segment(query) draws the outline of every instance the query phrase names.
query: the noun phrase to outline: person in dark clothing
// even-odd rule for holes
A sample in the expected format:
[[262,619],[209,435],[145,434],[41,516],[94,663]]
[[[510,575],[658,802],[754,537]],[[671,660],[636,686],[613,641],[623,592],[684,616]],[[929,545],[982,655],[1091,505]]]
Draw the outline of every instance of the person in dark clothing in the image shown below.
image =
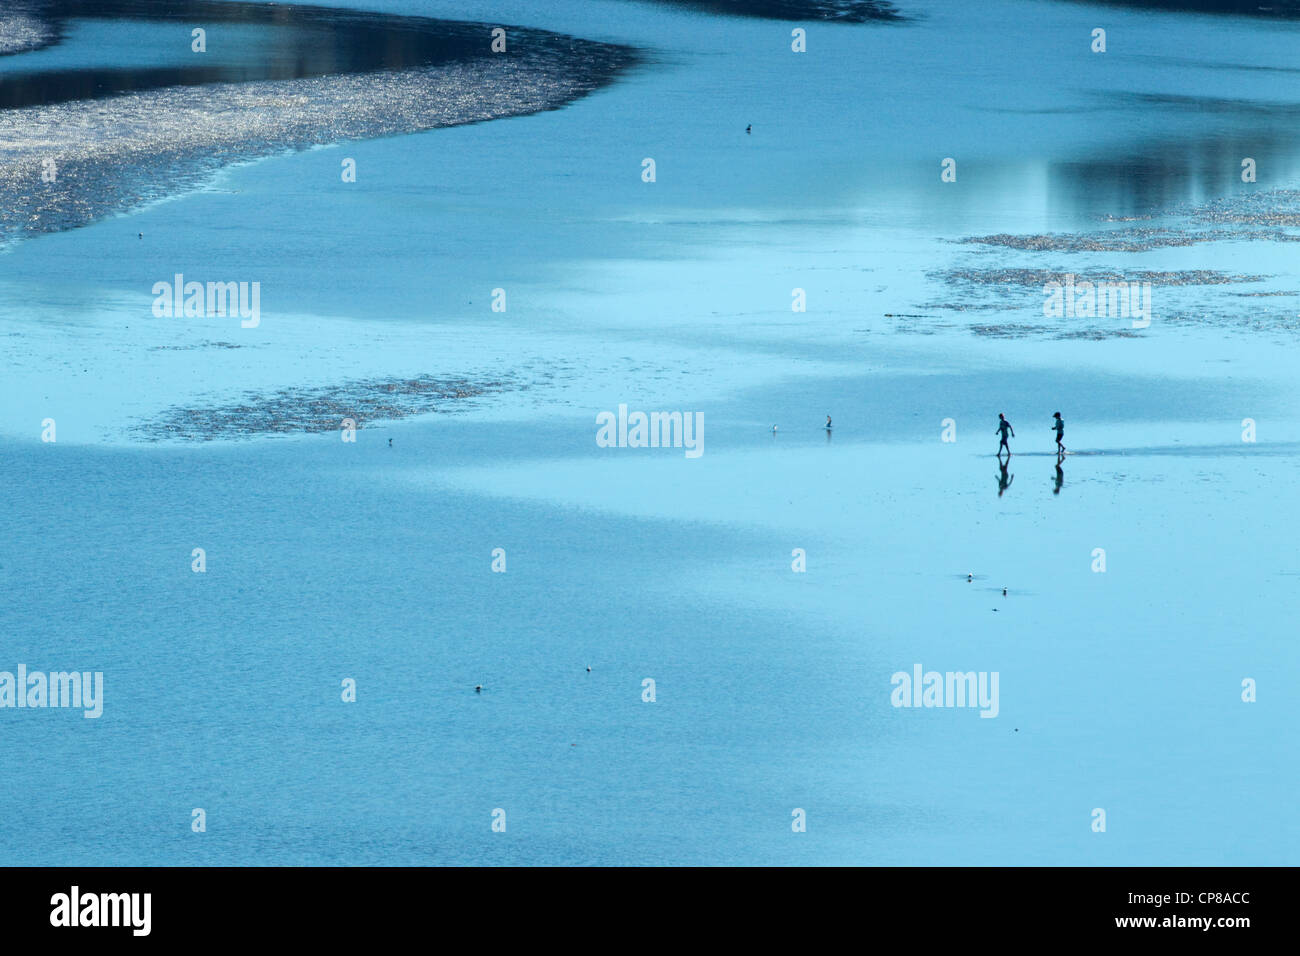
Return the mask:
[[1014,437],[1014,430],[1001,412],[999,415],[999,423],[997,431],[1001,439],[997,456],[1001,457],[1002,450],[1006,449],[1008,457],[1010,456],[1008,440],[1008,432],[1010,437]]
[[1056,433],[1056,440],[1058,451],[1058,455],[1063,456],[1065,453],[1065,448],[1063,444],[1064,423],[1059,411],[1054,413],[1054,429]]

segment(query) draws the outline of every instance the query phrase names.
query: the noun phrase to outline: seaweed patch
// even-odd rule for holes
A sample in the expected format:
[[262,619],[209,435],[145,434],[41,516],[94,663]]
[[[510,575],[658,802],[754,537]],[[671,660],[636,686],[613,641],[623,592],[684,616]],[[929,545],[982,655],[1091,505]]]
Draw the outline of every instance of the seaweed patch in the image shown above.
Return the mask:
[[477,381],[424,375],[399,380],[370,379],[320,387],[288,387],[272,392],[249,392],[239,400],[211,406],[174,406],[150,419],[137,423],[133,430],[136,437],[145,442],[172,441],[195,442],[251,438],[271,434],[305,434],[338,431],[349,421],[356,430],[370,424],[429,413],[459,411],[472,407],[474,399],[516,388],[526,388],[505,377]]

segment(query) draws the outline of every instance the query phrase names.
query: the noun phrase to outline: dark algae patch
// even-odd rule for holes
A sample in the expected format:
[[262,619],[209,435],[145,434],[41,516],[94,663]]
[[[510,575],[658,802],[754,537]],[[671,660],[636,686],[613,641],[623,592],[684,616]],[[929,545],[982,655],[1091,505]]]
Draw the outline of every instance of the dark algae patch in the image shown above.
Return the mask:
[[899,21],[905,18],[896,4],[887,0],[654,0],[661,4],[691,8],[710,13],[789,21],[824,21],[854,23],[878,21]]
[[[1283,19],[1300,19],[1300,0],[1100,0],[1101,5],[1176,12],[1216,14]],[[1099,0],[1075,0],[1095,5]]]
[[238,400],[207,406],[179,406],[166,409],[156,417],[137,424],[133,430],[137,438],[146,442],[169,441],[199,442],[250,438],[271,434],[303,434],[341,431],[347,419],[360,431],[368,425],[433,412],[462,411],[472,406],[474,399],[519,387],[509,378],[474,381],[467,379],[425,375],[397,380],[363,380],[322,387],[290,387],[271,392],[248,392]]

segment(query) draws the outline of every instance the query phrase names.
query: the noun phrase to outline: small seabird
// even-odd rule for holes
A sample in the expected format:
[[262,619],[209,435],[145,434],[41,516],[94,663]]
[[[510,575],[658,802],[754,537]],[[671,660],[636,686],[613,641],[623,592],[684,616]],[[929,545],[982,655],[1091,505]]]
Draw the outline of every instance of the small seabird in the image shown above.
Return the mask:
[[1002,596],[1007,596],[1007,589],[1005,586],[1002,590]]
[[589,665],[585,668],[587,672],[591,672],[591,668]]
[[778,430],[778,425],[774,424],[771,429],[772,433],[776,433]]
[[828,414],[825,427],[829,431],[832,427],[832,420],[830,415]]
[[389,447],[392,447],[393,440],[391,437],[388,439],[388,443]]
[[480,685],[476,685],[475,689],[476,693],[481,693],[482,687],[481,683]]
[[973,573],[968,573],[967,577],[968,583],[974,582],[973,581]]
[[139,233],[138,234],[138,238],[141,239],[143,238],[143,233],[141,232]]
[[752,131],[752,124],[748,125],[747,124],[746,133],[751,135]]

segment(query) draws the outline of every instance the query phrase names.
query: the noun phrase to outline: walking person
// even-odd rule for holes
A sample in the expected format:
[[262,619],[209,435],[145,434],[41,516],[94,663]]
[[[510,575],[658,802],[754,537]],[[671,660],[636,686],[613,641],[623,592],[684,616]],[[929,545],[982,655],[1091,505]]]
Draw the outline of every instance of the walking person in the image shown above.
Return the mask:
[[1059,411],[1054,413],[1054,423],[1053,427],[1055,431],[1058,456],[1064,456],[1066,452],[1065,446],[1063,444],[1063,437],[1065,424]]
[[1008,457],[1010,457],[1010,453],[1008,441],[1008,434],[1014,438],[1014,430],[1003,414],[999,412],[999,423],[997,431],[1001,439],[998,454],[999,459],[1003,449],[1006,449]]

